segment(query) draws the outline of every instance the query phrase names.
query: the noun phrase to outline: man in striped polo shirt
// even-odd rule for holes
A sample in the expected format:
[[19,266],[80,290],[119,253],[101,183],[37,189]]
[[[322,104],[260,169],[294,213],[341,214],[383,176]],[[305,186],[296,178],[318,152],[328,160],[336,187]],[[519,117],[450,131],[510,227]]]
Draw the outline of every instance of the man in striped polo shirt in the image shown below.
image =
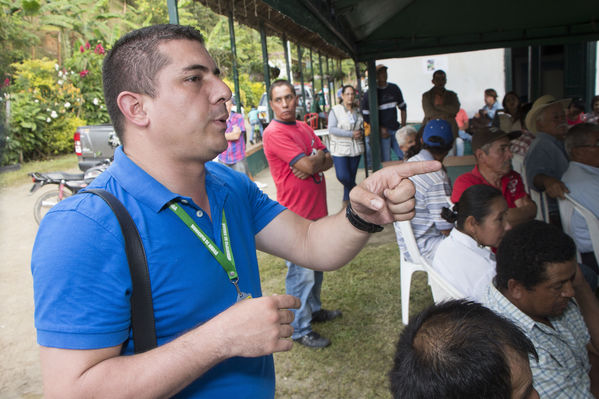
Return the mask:
[[[410,178],[415,187],[415,215],[411,222],[416,242],[422,256],[432,262],[436,250],[439,244],[449,233],[454,225],[441,218],[441,209],[448,206],[448,198],[451,193],[450,181],[445,170],[441,170],[416,176]],[[436,160],[442,162],[452,147],[454,139],[451,125],[445,119],[435,119],[428,122],[423,131],[421,142],[417,144],[421,149],[417,154],[410,158],[408,162],[431,160]],[[398,245],[401,251],[407,253],[407,249],[401,234],[398,222],[394,223]]]

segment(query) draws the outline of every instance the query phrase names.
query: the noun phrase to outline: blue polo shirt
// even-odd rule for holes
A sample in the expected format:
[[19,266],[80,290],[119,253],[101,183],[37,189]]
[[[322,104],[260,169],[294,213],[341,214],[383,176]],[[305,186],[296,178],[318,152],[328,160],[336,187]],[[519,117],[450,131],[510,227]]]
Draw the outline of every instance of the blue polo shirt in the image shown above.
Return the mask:
[[[254,236],[285,208],[271,200],[244,175],[214,162],[206,163],[206,187],[210,203],[212,220],[191,199],[171,192],[134,163],[118,147],[113,165],[93,182],[90,188],[102,188],[114,194],[126,207],[136,224],[145,248],[151,283],[158,345],[165,344],[185,332],[205,322],[234,304],[237,293],[223,269],[194,234],[166,205],[176,199],[209,237],[222,249],[220,226],[223,208],[227,219],[241,290],[257,298],[262,295],[261,291]],[[133,344],[130,338],[130,302],[131,282],[121,229],[115,216],[102,198],[89,194],[80,194],[66,199],[50,210],[41,223],[34,246],[31,265],[34,283],[35,319],[38,343],[43,346],[71,349],[96,349],[119,345],[128,340],[124,354],[133,354]],[[176,396],[184,398],[215,398],[219,397],[262,398],[274,397],[275,381],[272,355],[255,358],[231,358],[217,365]]]

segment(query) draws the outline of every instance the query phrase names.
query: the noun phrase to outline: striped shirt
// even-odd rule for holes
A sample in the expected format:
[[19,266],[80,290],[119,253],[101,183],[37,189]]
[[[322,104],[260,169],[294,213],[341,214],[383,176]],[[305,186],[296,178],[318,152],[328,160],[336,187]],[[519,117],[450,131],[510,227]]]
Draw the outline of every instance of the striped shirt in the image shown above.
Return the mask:
[[[449,207],[448,198],[451,192],[451,187],[449,179],[444,169],[426,174],[416,175],[410,178],[414,185],[416,190],[415,197],[415,215],[411,222],[416,242],[422,256],[432,262],[435,250],[445,236],[439,231],[453,229],[453,224],[446,221],[441,217],[441,213],[442,207]],[[407,162],[435,160],[429,150],[423,149],[416,155],[410,158]],[[406,258],[410,260],[397,221],[394,225],[397,240],[400,250],[407,255]]]
[[245,143],[245,127],[243,115],[235,112],[231,111],[229,118],[227,120],[227,127],[225,133],[229,133],[233,131],[234,126],[238,126],[242,132],[241,136],[236,140],[228,141],[228,148],[223,153],[219,154],[218,158],[223,164],[231,165],[241,161],[245,158],[245,152],[246,148]]
[[585,399],[594,397],[590,392],[590,379],[588,374],[590,367],[586,346],[590,341],[590,336],[581,314],[575,301],[571,300],[565,311],[560,317],[548,318],[553,328],[535,321],[516,307],[494,287],[492,282],[488,288],[484,304],[499,314],[509,319],[521,328],[534,345],[539,357],[538,361],[530,355],[530,365],[533,376],[533,384],[542,399]]
[[[379,122],[380,126],[385,127],[391,130],[398,130],[400,126],[397,117],[397,107],[405,111],[407,107],[400,89],[398,86],[392,83],[388,83],[384,88],[377,88],[377,92],[379,115]],[[366,92],[362,101],[362,113],[366,122],[370,124],[370,118],[368,92]]]

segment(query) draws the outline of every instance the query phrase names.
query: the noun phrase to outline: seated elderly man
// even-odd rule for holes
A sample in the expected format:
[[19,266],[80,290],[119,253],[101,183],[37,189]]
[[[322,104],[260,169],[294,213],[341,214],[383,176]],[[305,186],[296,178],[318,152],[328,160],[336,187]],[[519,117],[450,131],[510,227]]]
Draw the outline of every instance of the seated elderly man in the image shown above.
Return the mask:
[[[566,184],[570,191],[570,195],[599,218],[599,125],[587,123],[582,123],[571,128],[565,140],[565,147],[571,161],[568,168],[562,177],[562,181]],[[579,213],[575,212],[571,220],[571,231],[579,252],[582,256],[582,263],[590,267],[598,274],[599,270],[593,250],[588,228],[584,219]]]
[[590,369],[589,356],[593,362],[597,359],[599,339],[599,302],[584,279],[576,261],[576,248],[573,240],[557,227],[537,220],[522,224],[507,232],[497,251],[497,274],[493,283],[489,285],[485,305],[518,325],[533,343],[538,354],[538,360],[530,358],[534,386],[542,398],[593,398],[591,391],[591,382],[597,383],[595,368],[589,376]]
[[402,332],[397,347],[393,367],[389,374],[392,394],[394,399],[467,398],[506,399],[514,398],[521,399],[539,398],[533,386],[528,356],[536,358],[534,346],[518,327],[478,303],[461,300],[455,300],[432,306],[416,316]]
[[473,170],[458,177],[455,181],[451,197],[452,203],[457,203],[463,193],[468,187],[479,184],[483,184],[495,187],[501,191],[508,205],[507,221],[511,227],[523,222],[534,219],[536,212],[536,205],[527,194],[520,174],[512,170],[511,164],[512,154],[510,150],[510,141],[520,136],[521,132],[505,132],[494,127],[477,129],[473,136],[472,146],[473,153],[476,160],[476,164]]
[[563,194],[569,192],[567,187],[560,179],[568,167],[568,156],[564,147],[564,141],[568,128],[566,119],[565,108],[569,104],[570,99],[558,100],[550,95],[544,95],[536,100],[527,115],[525,121],[526,126],[536,137],[531,144],[525,157],[524,164],[526,171],[526,179],[529,188],[545,192],[549,198],[548,207],[551,223],[560,225],[558,208],[556,198],[563,198]]

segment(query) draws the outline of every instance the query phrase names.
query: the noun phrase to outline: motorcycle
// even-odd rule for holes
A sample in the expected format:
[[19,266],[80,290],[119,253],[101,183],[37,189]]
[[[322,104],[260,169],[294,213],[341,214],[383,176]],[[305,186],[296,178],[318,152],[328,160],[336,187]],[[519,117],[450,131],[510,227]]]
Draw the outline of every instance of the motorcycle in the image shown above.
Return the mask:
[[30,196],[43,186],[50,184],[57,184],[57,190],[49,191],[42,194],[37,199],[34,205],[33,214],[38,226],[46,213],[56,204],[66,198],[78,192],[89,185],[94,179],[110,166],[111,160],[108,159],[82,173],[72,173],[60,172],[40,173],[38,172],[28,173],[34,183],[30,190]]

